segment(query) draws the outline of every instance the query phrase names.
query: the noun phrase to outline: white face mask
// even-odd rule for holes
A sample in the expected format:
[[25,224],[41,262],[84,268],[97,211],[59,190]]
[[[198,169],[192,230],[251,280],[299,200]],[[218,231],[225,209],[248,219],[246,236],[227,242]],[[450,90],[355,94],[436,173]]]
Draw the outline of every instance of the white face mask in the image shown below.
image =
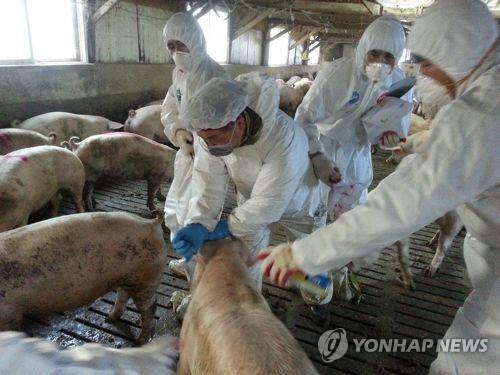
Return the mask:
[[392,70],[392,66],[384,63],[371,63],[366,66],[366,74],[369,79],[375,82],[381,82],[385,81],[388,77]]
[[190,53],[182,52],[175,52],[172,54],[172,58],[176,66],[184,72],[188,72],[191,70],[192,66],[192,62],[191,58]]
[[430,106],[434,106],[438,109],[448,104],[453,100],[451,96],[448,92],[446,88],[431,78],[419,75],[416,82],[415,86],[415,90],[416,94],[421,100],[423,104]]

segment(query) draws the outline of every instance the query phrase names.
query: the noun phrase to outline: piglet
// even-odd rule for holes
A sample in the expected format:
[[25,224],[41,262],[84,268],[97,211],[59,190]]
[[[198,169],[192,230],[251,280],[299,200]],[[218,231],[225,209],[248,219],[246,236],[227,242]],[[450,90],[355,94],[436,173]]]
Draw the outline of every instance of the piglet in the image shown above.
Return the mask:
[[249,276],[247,266],[250,262],[250,253],[241,240],[230,240],[207,242],[196,260],[196,266],[191,286],[192,298],[183,321],[180,337],[180,356],[177,374],[235,374],[242,375],[267,374],[299,375],[318,374],[311,361],[285,326],[272,313],[262,294],[257,290]]

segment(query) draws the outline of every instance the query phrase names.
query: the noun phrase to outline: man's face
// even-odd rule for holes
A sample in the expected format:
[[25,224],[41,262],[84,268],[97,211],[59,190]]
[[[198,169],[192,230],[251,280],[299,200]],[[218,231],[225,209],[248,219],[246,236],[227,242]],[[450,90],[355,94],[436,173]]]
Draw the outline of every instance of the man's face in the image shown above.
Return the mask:
[[380,50],[371,50],[365,55],[364,64],[365,69],[367,67],[366,66],[372,63],[383,63],[389,65],[390,65],[393,69],[395,64],[395,60],[394,56],[390,53]]
[[175,40],[169,40],[167,43],[167,48],[171,55],[172,54],[175,52],[182,52],[189,53],[190,51],[188,47],[186,45],[179,41]]
[[231,122],[227,125],[221,128],[217,129],[206,129],[198,131],[197,134],[199,136],[206,142],[207,146],[216,146],[225,145],[229,143],[234,147],[238,147],[241,143],[245,135],[246,125],[244,117],[240,115],[235,122]]

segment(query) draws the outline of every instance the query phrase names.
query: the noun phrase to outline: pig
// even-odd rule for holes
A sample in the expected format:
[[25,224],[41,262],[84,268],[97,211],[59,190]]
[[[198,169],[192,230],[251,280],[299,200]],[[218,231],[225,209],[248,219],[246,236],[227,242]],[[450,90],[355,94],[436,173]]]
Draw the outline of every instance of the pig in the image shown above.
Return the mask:
[[418,147],[426,140],[429,135],[430,130],[423,130],[425,131],[418,132],[407,137],[406,141],[400,143],[397,147],[390,149],[391,155],[386,161],[387,163],[392,164],[399,164],[403,158],[408,155],[413,154]]
[[250,278],[247,266],[252,262],[249,252],[241,240],[228,239],[207,242],[196,259],[196,265],[191,286],[192,297],[183,320],[180,336],[180,355],[177,374],[237,374],[241,375],[260,374],[282,374],[291,375],[318,374],[313,365],[305,353],[283,323],[274,316],[264,298]]
[[295,115],[296,110],[302,101],[303,95],[301,91],[295,89],[286,84],[279,86],[280,101],[279,108],[288,115],[293,118]]
[[155,105],[162,105],[164,101],[163,99],[159,99],[159,100],[152,101],[148,103],[141,107],[143,107]]
[[301,80],[302,78],[299,76],[293,76],[287,80],[286,83],[287,85],[292,86],[297,82]]
[[85,180],[85,173],[83,165],[79,159],[71,152],[62,148],[54,146],[38,146],[15,151],[0,157],[0,232],[26,225],[31,214],[44,207],[50,201],[52,205],[51,217],[57,215],[58,210],[61,199],[60,192],[65,191],[71,196],[75,203],[78,212],[84,212],[82,196]]
[[46,220],[0,234],[0,330],[11,330],[19,328],[25,316],[65,311],[89,304],[99,297],[113,290],[117,291],[116,303],[106,319],[113,321],[121,317],[125,309],[128,298],[132,298],[142,317],[142,330],[137,340],[142,345],[153,335],[156,301],[155,293],[160,283],[167,256],[167,251],[161,227],[162,215],[158,212],[155,219],[145,219],[129,213],[109,212],[75,214]]
[[22,122],[18,120],[14,120],[11,125],[14,128],[19,128],[29,130],[33,130],[47,136],[52,132],[56,134],[57,138],[60,142],[67,140],[74,136],[84,139],[92,135],[101,134],[124,128],[123,125],[109,120],[103,117],[88,115],[83,115],[64,112],[50,112],[33,117]]
[[[425,274],[433,278],[441,266],[443,260],[450,248],[454,239],[464,226],[455,210],[454,210],[447,213],[442,217],[434,221],[438,226],[438,230],[426,246],[433,247],[437,245],[435,254],[430,265],[425,269]],[[425,142],[430,135],[430,130],[423,130],[409,136],[406,141],[401,143],[395,148],[391,150],[393,154],[385,161],[388,163],[399,164],[403,158],[411,154],[415,153],[418,148]]]
[[425,119],[420,116],[416,114],[412,113],[410,116],[410,124],[408,132],[408,135],[412,135],[422,131],[429,130],[431,125],[431,121],[427,119]]
[[301,92],[303,98],[305,96],[311,87],[313,82],[311,81],[307,78],[302,78],[302,79],[293,84],[293,88]]
[[164,199],[160,191],[161,182],[167,178],[173,178],[173,168],[176,151],[140,135],[124,132],[92,136],[78,143],[76,137],[71,138],[65,146],[69,147],[82,162],[85,168],[85,177],[84,200],[88,211],[94,211],[92,197],[95,184],[100,177],[147,180],[148,184],[148,196],[147,205],[151,211],[155,210],[154,198]]
[[38,338],[27,337],[24,333],[12,331],[0,332],[0,351],[3,355],[0,359],[0,373],[14,375],[33,373],[32,369],[36,368],[39,374],[57,374],[62,375],[75,374],[104,373],[108,375],[125,373],[129,375],[154,374],[175,375],[176,371],[178,352],[178,340],[169,336],[163,336],[140,348],[126,348],[117,350],[100,344],[92,343],[60,350],[54,342]]
[[0,155],[4,155],[19,149],[45,145],[56,145],[57,136],[52,131],[47,137],[37,132],[29,130],[9,128],[4,129],[0,129]]
[[125,122],[124,129],[127,132],[138,134],[161,143],[165,143],[170,142],[164,132],[164,128],[161,122],[161,105],[152,105],[144,107],[137,110],[129,110],[129,116]]

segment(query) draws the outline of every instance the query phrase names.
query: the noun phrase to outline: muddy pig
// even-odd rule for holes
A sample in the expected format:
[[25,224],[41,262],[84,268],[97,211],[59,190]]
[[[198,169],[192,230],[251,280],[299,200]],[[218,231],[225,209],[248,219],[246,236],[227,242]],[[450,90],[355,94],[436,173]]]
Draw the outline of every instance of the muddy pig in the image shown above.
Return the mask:
[[47,137],[35,131],[11,128],[7,128],[5,129],[0,129],[0,155],[4,155],[23,148],[45,145],[56,145],[57,137],[55,133],[50,133]]
[[38,146],[15,151],[0,157],[0,232],[26,225],[30,215],[42,208],[48,203],[52,204],[51,216],[57,215],[61,198],[60,191],[68,192],[74,201],[78,212],[84,212],[82,196],[85,180],[84,168],[80,160],[71,152],[62,148],[54,146]]
[[196,266],[191,287],[191,301],[184,318],[180,336],[180,354],[178,374],[237,374],[241,375],[268,374],[299,375],[318,374],[305,353],[285,326],[274,316],[262,294],[256,289],[248,274],[249,252],[241,240],[220,240],[206,243],[200,254],[196,258]]
[[138,134],[161,143],[167,143],[169,141],[164,132],[164,128],[162,124],[160,114],[162,105],[151,105],[135,110],[129,110],[129,116],[125,122],[124,129],[127,132]]
[[164,199],[160,191],[161,182],[167,178],[173,178],[173,168],[176,151],[140,135],[123,132],[92,136],[80,142],[75,138],[70,139],[68,147],[79,157],[85,168],[85,176],[84,201],[88,210],[93,211],[92,197],[95,184],[100,177],[147,180],[148,184],[148,198],[147,205],[150,210],[155,210],[154,198]]
[[33,117],[22,122],[18,120],[14,120],[11,125],[14,128],[18,128],[36,131],[47,136],[52,132],[56,134],[59,142],[67,140],[74,136],[84,139],[92,135],[101,134],[124,128],[122,124],[111,121],[103,117],[97,116],[76,114],[64,112],[50,112]]
[[162,217],[158,214],[155,219],[146,219],[127,213],[114,212],[75,214],[43,221],[0,234],[0,330],[10,330],[18,328],[24,315],[65,311],[89,304],[99,297],[113,290],[118,292],[114,307],[107,320],[116,320],[123,314],[128,297],[132,298],[141,315],[142,321],[142,331],[138,339],[139,343],[143,343],[151,337],[154,326],[155,292],[160,283],[167,256],[161,225]]

